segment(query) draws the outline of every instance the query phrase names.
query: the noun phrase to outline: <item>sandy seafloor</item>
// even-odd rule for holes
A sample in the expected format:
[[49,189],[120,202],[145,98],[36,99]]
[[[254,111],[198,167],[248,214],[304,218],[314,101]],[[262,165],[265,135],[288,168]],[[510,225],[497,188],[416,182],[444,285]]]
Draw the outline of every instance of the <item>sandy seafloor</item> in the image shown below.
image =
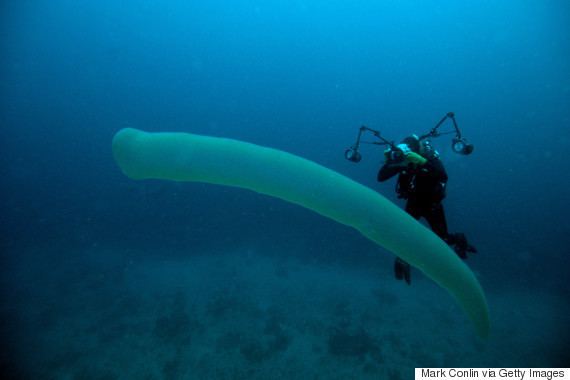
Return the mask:
[[478,339],[468,321],[450,295],[415,270],[411,288],[392,278],[390,257],[384,257],[377,268],[364,269],[335,263],[323,263],[278,251],[268,254],[245,246],[226,252],[195,252],[190,255],[92,247],[88,249],[62,253],[53,248],[30,249],[25,253],[12,251],[23,258],[4,263],[2,282],[2,335],[6,349],[2,355],[3,378],[60,379],[411,379],[414,367],[550,367],[564,365],[570,326],[570,310],[567,300],[543,291],[528,289],[486,289],[492,317],[492,335],[486,342]]

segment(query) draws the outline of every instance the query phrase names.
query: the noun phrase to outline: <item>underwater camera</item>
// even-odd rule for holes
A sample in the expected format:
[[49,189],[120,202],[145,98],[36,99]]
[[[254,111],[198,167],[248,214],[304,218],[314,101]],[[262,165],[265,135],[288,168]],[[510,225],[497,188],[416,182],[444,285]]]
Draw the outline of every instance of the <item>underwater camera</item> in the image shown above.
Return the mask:
[[[387,160],[399,163],[403,161],[407,153],[411,151],[410,147],[405,142],[397,145],[392,141],[388,140],[381,136],[380,132],[365,126],[361,126],[355,143],[345,150],[344,156],[349,161],[356,163],[360,162],[362,158],[359,148],[361,143],[379,145],[385,145],[389,147],[385,152]],[[450,134],[455,134],[452,140],[452,148],[453,152],[463,155],[469,155],[473,152],[474,148],[473,144],[468,143],[466,139],[462,136],[458,126],[453,112],[448,112],[428,133],[416,138],[420,141],[423,146],[429,150],[428,155],[437,157],[438,153],[431,146],[428,139]],[[448,118],[452,120],[454,129],[453,131],[441,132],[438,130],[441,126]],[[370,132],[381,141],[366,142],[361,140],[362,136],[366,132]]]
[[407,153],[411,152],[410,148],[407,144],[403,143],[399,144],[394,147],[392,147],[387,151],[385,153],[387,160],[397,163],[403,162],[405,158]]

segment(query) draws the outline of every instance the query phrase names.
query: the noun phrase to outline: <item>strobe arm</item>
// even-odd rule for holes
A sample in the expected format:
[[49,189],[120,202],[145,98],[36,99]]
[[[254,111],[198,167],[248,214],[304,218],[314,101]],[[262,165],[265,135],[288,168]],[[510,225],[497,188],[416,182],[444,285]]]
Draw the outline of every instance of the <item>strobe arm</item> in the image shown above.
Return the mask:
[[356,141],[353,145],[345,150],[345,158],[350,161],[356,163],[360,162],[362,158],[359,148],[361,143],[366,143],[361,140],[363,133],[368,131],[382,141],[376,142],[366,142],[370,144],[381,145],[388,145],[394,148],[394,143],[388,140],[381,136],[380,131],[373,129],[363,125],[359,129]]
[[437,130],[449,117],[451,119],[454,127],[455,136],[452,140],[452,150],[456,153],[464,155],[468,155],[473,152],[474,146],[468,143],[466,139],[462,137],[461,132],[456,121],[455,116],[453,112],[448,112],[430,131],[429,133],[424,135],[419,138],[424,139],[431,137],[437,137],[443,134],[452,133],[454,132],[450,132],[442,133]]

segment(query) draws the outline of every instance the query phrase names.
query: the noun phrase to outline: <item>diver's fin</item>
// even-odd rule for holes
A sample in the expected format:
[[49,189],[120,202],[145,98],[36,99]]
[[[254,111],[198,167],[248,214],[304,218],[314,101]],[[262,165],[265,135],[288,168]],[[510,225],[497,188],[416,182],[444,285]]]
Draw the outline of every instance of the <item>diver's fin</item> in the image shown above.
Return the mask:
[[394,265],[394,270],[396,279],[400,280],[404,280],[409,286],[411,284],[410,265],[406,262],[400,259],[401,258],[396,258]]

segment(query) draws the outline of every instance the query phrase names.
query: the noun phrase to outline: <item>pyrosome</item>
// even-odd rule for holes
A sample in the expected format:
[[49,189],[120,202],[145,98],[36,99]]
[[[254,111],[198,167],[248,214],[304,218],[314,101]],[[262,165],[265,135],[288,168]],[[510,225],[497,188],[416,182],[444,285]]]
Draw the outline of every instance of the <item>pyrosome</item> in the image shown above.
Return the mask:
[[186,133],[149,133],[127,127],[117,132],[113,139],[113,152],[115,160],[125,175],[133,179],[158,179],[201,182],[243,188],[278,198],[304,207],[357,230],[366,237],[411,264],[452,294],[473,323],[479,336],[486,337],[489,331],[489,316],[485,295],[477,279],[472,272],[440,238],[380,194],[336,172],[311,161],[283,151],[231,139],[205,136]]

